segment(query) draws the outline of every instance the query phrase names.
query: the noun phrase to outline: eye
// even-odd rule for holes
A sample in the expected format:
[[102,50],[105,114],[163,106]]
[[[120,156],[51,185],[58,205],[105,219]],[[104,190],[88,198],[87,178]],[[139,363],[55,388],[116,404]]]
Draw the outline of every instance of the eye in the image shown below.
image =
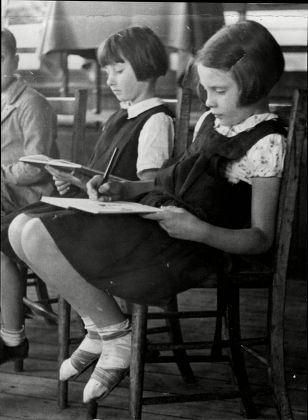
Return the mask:
[[224,89],[215,89],[215,91],[217,94],[221,94],[222,95],[226,93],[226,90]]

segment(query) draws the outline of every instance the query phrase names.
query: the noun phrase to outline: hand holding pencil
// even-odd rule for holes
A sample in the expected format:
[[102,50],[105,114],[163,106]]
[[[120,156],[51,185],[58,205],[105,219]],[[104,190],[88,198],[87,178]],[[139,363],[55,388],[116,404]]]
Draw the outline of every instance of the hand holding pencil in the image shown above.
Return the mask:
[[117,154],[119,149],[116,147],[113,152],[106,169],[104,175],[97,175],[92,178],[87,184],[87,191],[89,198],[93,200],[104,201],[112,201],[111,196],[105,195],[99,195],[103,192],[105,193],[109,190],[105,188],[107,187],[101,188],[101,187],[108,182],[110,174],[115,162]]

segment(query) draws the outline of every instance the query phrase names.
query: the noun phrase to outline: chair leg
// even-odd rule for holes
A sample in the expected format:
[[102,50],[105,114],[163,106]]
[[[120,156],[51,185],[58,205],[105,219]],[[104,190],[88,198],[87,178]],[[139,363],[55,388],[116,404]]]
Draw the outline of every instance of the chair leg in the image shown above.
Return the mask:
[[241,397],[242,402],[247,418],[254,418],[258,417],[258,411],[252,399],[250,387],[247,374],[244,356],[241,346],[239,343],[241,337],[240,330],[240,311],[239,288],[235,287],[231,287],[227,289],[228,297],[228,329],[230,344],[232,368],[235,376]]
[[24,366],[23,359],[19,359],[14,362],[14,371],[16,372],[20,372],[24,371]]
[[[24,267],[20,267],[21,275],[23,279],[22,286],[23,284],[23,296],[26,296],[27,292],[27,279],[26,281],[27,269]],[[14,371],[16,372],[20,372],[24,371],[24,363],[23,359],[19,359],[19,360],[14,361]],[[24,312],[24,321],[26,318],[26,308],[27,307],[23,306]]]
[[[53,309],[50,302],[49,303],[50,298],[49,295],[48,290],[45,283],[39,278],[35,278],[35,287],[38,299],[41,303],[41,304],[46,310],[47,311],[51,313],[54,313]],[[52,319],[46,318],[45,319],[48,324],[55,325],[56,323]]]
[[220,281],[217,288],[217,313],[215,327],[214,338],[211,353],[211,357],[215,360],[220,360],[222,353],[222,331],[223,319],[225,315],[226,309],[226,302],[225,293],[221,283],[220,285]]
[[284,314],[285,298],[280,295],[275,288],[275,283],[274,281],[273,292],[269,308],[269,326],[270,336],[269,353],[270,351],[269,360],[269,377],[272,387],[273,397],[281,420],[292,420],[293,418],[292,412],[289,401],[285,375],[284,350],[284,324],[283,326]]
[[86,420],[91,420],[96,419],[97,415],[98,407],[98,403],[94,400],[93,400],[88,403],[87,404],[87,409]]
[[[58,371],[62,363],[69,355],[70,324],[70,306],[60,295],[58,303],[58,343],[59,347],[58,358]],[[67,407],[68,397],[68,381],[62,381],[58,380],[58,406],[62,409]]]
[[130,420],[140,420],[142,415],[142,399],[143,391],[144,369],[146,349],[146,338],[147,316],[147,305],[134,304],[132,312],[132,350],[130,372]]
[[[189,384],[191,383],[195,383],[196,379],[190,365],[188,357],[185,349],[178,349],[173,351],[174,356],[177,365],[184,381]],[[180,322],[178,318],[170,318],[166,320],[168,328],[168,332],[171,343],[175,344],[179,344],[183,343],[183,339],[181,327]],[[167,306],[167,311],[174,312],[178,312],[178,307],[177,298],[175,297]]]

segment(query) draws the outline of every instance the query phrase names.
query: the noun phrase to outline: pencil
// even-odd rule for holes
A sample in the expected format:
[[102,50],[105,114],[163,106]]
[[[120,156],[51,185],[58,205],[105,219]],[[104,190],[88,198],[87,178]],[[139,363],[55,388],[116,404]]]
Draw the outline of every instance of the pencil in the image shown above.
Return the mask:
[[116,146],[109,161],[102,180],[102,184],[106,183],[108,180],[111,170],[117,154],[119,150]]

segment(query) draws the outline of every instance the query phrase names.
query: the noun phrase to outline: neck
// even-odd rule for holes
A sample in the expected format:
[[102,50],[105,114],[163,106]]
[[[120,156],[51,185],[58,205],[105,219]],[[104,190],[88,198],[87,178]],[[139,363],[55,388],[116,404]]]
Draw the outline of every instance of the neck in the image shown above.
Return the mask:
[[154,97],[155,95],[155,84],[156,83],[152,82],[148,84],[148,85],[138,96],[138,97],[131,101],[133,105],[134,104],[135,104],[143,101]]
[[2,93],[6,92],[13,82],[17,80],[17,78],[14,74],[13,76],[11,76],[6,79],[6,83],[5,83],[4,87],[1,87],[1,91]]
[[256,103],[252,105],[252,115],[260,114],[269,112],[269,108],[268,97],[260,99],[257,103]]

